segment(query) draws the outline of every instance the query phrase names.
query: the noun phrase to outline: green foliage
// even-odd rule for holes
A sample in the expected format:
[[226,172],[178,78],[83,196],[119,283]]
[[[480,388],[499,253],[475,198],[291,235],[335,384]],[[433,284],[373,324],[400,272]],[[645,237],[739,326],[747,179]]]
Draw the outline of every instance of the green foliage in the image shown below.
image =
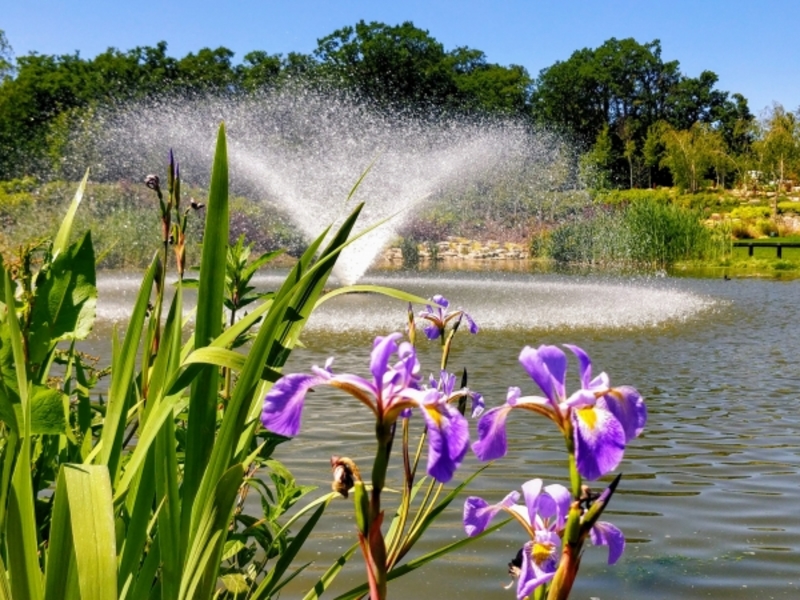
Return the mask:
[[[81,209],[81,224],[92,230],[92,241],[97,253],[99,268],[145,268],[151,261],[153,248],[157,247],[160,241],[157,202],[143,184],[120,183],[114,184],[89,183]],[[55,235],[56,228],[61,221],[65,209],[63,199],[65,195],[74,192],[76,185],[59,180],[43,184],[32,178],[0,183],[0,251],[8,253],[27,241]],[[253,240],[253,251],[264,253],[285,247],[291,256],[300,256],[307,245],[301,234],[279,213],[263,204],[240,197],[232,197],[230,204],[230,237],[233,242],[240,236]],[[189,212],[186,221],[186,249],[190,262],[200,255],[200,245],[205,217],[203,209]],[[183,206],[193,199],[199,203],[205,203],[207,191],[191,188],[183,193]]]
[[796,201],[779,201],[777,204],[778,214],[796,214],[800,212],[800,204]]
[[712,71],[703,71],[696,79],[680,73],[678,61],[664,61],[661,56],[661,46],[658,39],[642,45],[631,38],[619,40],[612,37],[596,49],[585,48],[575,52],[567,59],[542,70],[536,80],[531,101],[533,117],[540,123],[560,127],[572,135],[584,151],[588,150],[605,128],[610,131],[613,151],[611,181],[639,182],[642,178],[635,164],[639,161],[638,148],[645,152],[642,162],[648,167],[646,185],[670,183],[653,169],[663,159],[651,128],[662,121],[679,130],[688,130],[696,123],[715,124],[727,146],[744,145],[748,139],[742,132],[745,124],[753,121],[744,97],[715,89],[718,78]]
[[651,196],[626,204],[619,204],[614,208],[599,208],[591,213],[563,224],[550,231],[546,252],[549,257],[561,263],[571,263],[617,265],[648,265],[660,268],[668,267],[678,261],[705,258],[718,258],[730,253],[730,232],[723,229],[710,229],[701,224],[699,213]]
[[526,106],[530,80],[525,70],[518,66],[505,67],[487,62],[483,52],[462,47],[449,52],[426,31],[415,27],[410,21],[394,27],[377,22],[369,23],[360,20],[354,27],[344,27],[319,40],[314,55],[319,62],[319,72],[329,80],[339,81],[380,103],[391,105],[438,107],[460,110],[467,108],[497,112],[521,112]]
[[748,205],[746,206],[739,206],[730,211],[729,216],[730,218],[735,219],[752,220],[762,218],[766,218],[770,216],[770,208],[766,206],[754,206]]

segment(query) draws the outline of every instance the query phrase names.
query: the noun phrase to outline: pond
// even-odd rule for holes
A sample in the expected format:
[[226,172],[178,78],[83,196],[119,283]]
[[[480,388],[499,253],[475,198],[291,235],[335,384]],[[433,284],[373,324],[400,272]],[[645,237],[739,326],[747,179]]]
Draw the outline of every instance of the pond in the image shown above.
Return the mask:
[[[631,384],[645,396],[650,416],[644,434],[629,445],[620,468],[622,482],[604,518],[620,527],[627,537],[627,549],[617,566],[606,566],[606,549],[587,547],[573,597],[610,599],[793,598],[800,596],[800,513],[797,508],[800,491],[800,326],[800,283],[742,279],[608,278],[510,273],[369,274],[366,282],[393,286],[428,297],[439,292],[470,312],[483,329],[474,337],[463,331],[456,335],[450,369],[468,368],[470,387],[483,393],[489,407],[503,403],[508,385],[520,386],[526,395],[538,392],[516,359],[523,345],[574,343],[590,352],[596,371],[607,371],[614,385]],[[405,327],[405,305],[363,294],[331,300],[314,316],[303,339],[306,348],[295,350],[285,372],[303,371],[335,355],[335,370],[366,375],[372,338]],[[301,436],[279,448],[275,457],[287,464],[301,483],[329,487],[331,454],[350,456],[368,472],[373,442],[370,412],[344,394],[319,390],[307,402]],[[391,597],[483,599],[515,597],[501,586],[510,582],[506,565],[525,541],[525,534],[512,523],[499,532],[389,585]],[[566,483],[566,453],[552,423],[521,410],[509,418],[509,455],[488,468],[467,489],[494,502],[532,477]],[[286,597],[299,597],[356,538],[350,503],[343,500],[331,504],[302,558],[313,563],[286,591]],[[416,556],[463,537],[460,499],[413,550]],[[102,279],[99,316],[119,319],[135,280]],[[362,558],[356,555],[329,597],[362,581]],[[421,339],[420,350],[423,372],[436,371],[438,346]],[[455,479],[460,480],[479,466],[470,454]],[[266,290],[276,285],[279,277],[267,275],[257,283]]]

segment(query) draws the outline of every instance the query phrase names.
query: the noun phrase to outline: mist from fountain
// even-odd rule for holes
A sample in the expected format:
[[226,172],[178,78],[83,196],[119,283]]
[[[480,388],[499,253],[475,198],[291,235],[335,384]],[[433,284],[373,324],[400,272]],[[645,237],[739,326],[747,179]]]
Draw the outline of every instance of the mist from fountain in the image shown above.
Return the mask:
[[[428,116],[382,111],[343,93],[322,92],[300,84],[276,91],[236,98],[204,97],[193,99],[164,99],[135,104],[125,104],[99,116],[93,152],[101,162],[95,170],[117,178],[153,171],[163,163],[165,148],[174,148],[180,159],[183,179],[201,185],[210,168],[218,123],[226,124],[232,191],[272,205],[288,217],[310,239],[351,212],[357,202],[365,202],[358,226],[362,230],[389,219],[353,243],[343,253],[334,272],[341,284],[355,283],[426,201],[438,196],[457,194],[481,182],[496,182],[512,173],[526,177],[525,193],[532,194],[575,185],[569,178],[572,151],[555,135],[511,119]],[[352,187],[366,171],[366,175],[349,200]]]

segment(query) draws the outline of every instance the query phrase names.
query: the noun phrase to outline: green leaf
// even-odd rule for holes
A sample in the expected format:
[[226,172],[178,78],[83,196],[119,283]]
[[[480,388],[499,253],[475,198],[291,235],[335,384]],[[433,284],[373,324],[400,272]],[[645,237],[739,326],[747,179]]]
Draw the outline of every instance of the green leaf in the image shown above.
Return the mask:
[[50,268],[42,271],[37,278],[36,297],[31,313],[29,348],[29,362],[33,365],[40,365],[51,350],[51,345],[61,340],[74,340],[85,339],[91,331],[94,322],[97,296],[95,268],[95,257],[90,233],[88,231],[84,236],[55,258]]
[[78,208],[84,195],[89,175],[89,169],[87,168],[84,177],[78,187],[68,210],[62,221],[61,225],[53,243],[53,247],[52,252],[55,257],[67,250],[73,222]]
[[[226,271],[229,227],[227,145],[224,125],[220,125],[216,145],[207,205],[199,280],[198,299],[195,326],[195,349],[207,346],[221,333]],[[216,367],[205,367],[193,381],[190,395],[189,412],[186,436],[186,458],[182,493],[184,498],[194,498],[198,490],[211,454],[216,426],[216,417],[219,371]],[[182,540],[189,538],[189,510],[182,515]]]
[[334,495],[328,495],[326,501],[320,504],[308,520],[298,532],[286,549],[280,555],[274,567],[267,575],[252,595],[250,600],[258,600],[270,597],[271,594],[282,586],[280,580],[303,545],[331,500]]
[[396,289],[382,286],[363,284],[359,284],[338,288],[327,293],[318,300],[315,308],[327,301],[344,294],[353,293],[375,293],[407,302],[418,304],[431,304],[430,300]]
[[40,386],[34,386],[31,402],[31,433],[36,434],[51,434],[55,435],[64,434],[67,429],[67,417],[65,404],[68,400],[67,396],[59,390]]
[[11,431],[19,435],[22,421],[21,405],[19,394],[17,368],[25,369],[25,363],[18,364],[15,360],[9,328],[6,323],[0,323],[0,421],[4,422]]
[[46,599],[79,598],[83,600],[109,600],[117,597],[117,568],[114,517],[110,479],[107,468],[102,466],[64,464],[60,470],[56,486],[45,586]]
[[244,476],[244,469],[240,463],[227,470],[219,480],[209,496],[204,500],[195,534],[190,541],[180,586],[179,599],[210,598],[216,583],[220,561],[227,531],[240,485]]
[[30,454],[30,436],[22,437],[21,449],[14,470],[9,497],[6,537],[7,547],[15,549],[8,554],[10,579],[13,597],[28,600],[42,600],[43,582],[38,553],[37,523],[34,506],[34,491],[31,477],[32,469]]
[[[156,272],[159,267],[157,255],[153,260],[144,277],[121,348],[116,341],[112,344],[114,358],[112,375],[105,418],[100,441],[102,445],[99,457],[100,463],[108,466],[113,481],[117,479],[123,434],[125,428],[128,396],[133,377],[137,352],[143,329],[145,317]],[[115,334],[112,339],[116,340]]]
[[0,600],[12,600],[11,589],[9,583],[8,576],[1,556],[0,558]]
[[304,597],[303,600],[317,600],[327,589],[342,569],[346,563],[352,556],[359,547],[359,543],[355,543],[330,566],[313,587]]

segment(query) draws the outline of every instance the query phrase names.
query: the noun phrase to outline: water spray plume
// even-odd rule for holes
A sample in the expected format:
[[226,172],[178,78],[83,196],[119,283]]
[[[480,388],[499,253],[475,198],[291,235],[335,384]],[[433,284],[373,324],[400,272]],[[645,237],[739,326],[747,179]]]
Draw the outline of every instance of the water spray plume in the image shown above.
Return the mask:
[[[555,136],[514,120],[422,116],[384,111],[342,93],[322,92],[298,84],[276,91],[236,98],[202,97],[177,100],[173,98],[119,106],[103,115],[94,140],[94,155],[102,157],[100,170],[110,178],[132,178],[132,173],[149,172],[160,165],[165,147],[173,147],[180,154],[184,179],[202,184],[201,174],[209,172],[214,134],[220,121],[224,121],[228,132],[232,191],[271,205],[288,217],[310,239],[324,228],[349,213],[355,203],[366,202],[360,223],[363,229],[390,217],[389,221],[362,237],[343,252],[335,273],[341,283],[355,283],[426,201],[443,194],[452,195],[486,180],[498,181],[509,173],[524,173],[530,180],[528,191],[563,186],[565,145]],[[351,196],[352,187],[369,167],[369,171]]]

